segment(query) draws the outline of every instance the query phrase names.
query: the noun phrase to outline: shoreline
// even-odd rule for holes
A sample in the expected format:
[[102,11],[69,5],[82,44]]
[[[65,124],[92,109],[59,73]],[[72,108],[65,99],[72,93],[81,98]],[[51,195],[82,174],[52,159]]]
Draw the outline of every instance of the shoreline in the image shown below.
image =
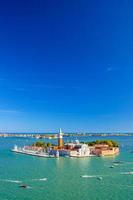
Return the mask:
[[[40,134],[36,133],[0,133],[0,138],[12,137],[16,138],[14,137],[24,138],[28,138],[43,139],[43,138],[50,139],[57,139],[58,137],[58,133],[38,133]],[[119,137],[124,136],[128,137],[133,136],[133,133],[84,133],[86,134],[82,133],[78,134],[79,133],[67,133],[62,136],[70,138],[68,137],[112,137],[117,136]]]

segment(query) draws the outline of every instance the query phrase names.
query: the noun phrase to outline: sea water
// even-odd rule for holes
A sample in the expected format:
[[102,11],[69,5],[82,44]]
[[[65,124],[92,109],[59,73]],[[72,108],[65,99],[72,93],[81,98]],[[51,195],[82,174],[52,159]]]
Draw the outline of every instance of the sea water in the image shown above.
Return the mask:
[[[18,154],[11,152],[10,150],[15,144],[19,146],[28,145],[33,143],[36,139],[18,138],[0,138],[0,200],[74,200],[72,199],[81,200],[133,200],[133,155],[131,152],[133,149],[133,136],[120,136],[118,137],[81,137],[80,140],[83,141],[90,141],[98,139],[112,139],[116,140],[121,144],[120,153],[118,156],[110,157],[99,157],[77,158],[40,158],[26,155]],[[28,187],[25,189],[19,186],[25,183]],[[113,161],[123,161],[119,163],[113,163]],[[57,142],[55,140],[49,142]],[[76,138],[70,138],[74,140]]]

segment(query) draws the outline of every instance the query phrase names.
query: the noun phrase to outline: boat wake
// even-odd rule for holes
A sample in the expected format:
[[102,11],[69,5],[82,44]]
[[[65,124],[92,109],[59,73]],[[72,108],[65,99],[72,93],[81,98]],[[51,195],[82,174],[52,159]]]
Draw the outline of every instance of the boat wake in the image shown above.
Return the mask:
[[39,179],[31,179],[34,181],[47,181],[47,178],[41,178]]
[[126,162],[126,164],[133,164],[133,162]]
[[121,172],[121,174],[126,175],[131,175],[129,174],[133,175],[133,171],[129,171],[131,172]]
[[22,183],[22,181],[16,180],[5,179],[1,179],[0,181],[8,182],[15,183]]
[[92,175],[81,175],[82,178],[94,178],[98,176]]

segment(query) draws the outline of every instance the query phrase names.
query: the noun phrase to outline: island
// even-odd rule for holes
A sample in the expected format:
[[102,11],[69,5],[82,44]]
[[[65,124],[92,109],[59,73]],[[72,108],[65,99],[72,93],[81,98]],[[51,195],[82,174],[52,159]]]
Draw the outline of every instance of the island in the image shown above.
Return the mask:
[[18,147],[15,144],[15,146],[12,150],[13,152],[26,154],[41,157],[56,157],[56,158],[61,156],[66,157],[73,157],[80,158],[94,156],[113,156],[118,154],[119,152],[119,145],[116,141],[110,140],[98,140],[90,142],[79,142],[79,140],[75,140],[74,142],[70,142],[64,143],[63,140],[63,134],[61,130],[60,131],[58,135],[58,145],[52,144],[50,142],[46,143],[43,141],[37,141],[30,146]]

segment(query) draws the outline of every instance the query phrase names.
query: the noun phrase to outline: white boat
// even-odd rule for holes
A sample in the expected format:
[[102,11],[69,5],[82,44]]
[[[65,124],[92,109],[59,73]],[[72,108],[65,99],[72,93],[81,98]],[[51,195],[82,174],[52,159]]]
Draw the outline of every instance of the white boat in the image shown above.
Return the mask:
[[83,175],[80,177],[85,178],[95,178],[99,180],[100,180],[104,179],[100,176],[92,175]]

